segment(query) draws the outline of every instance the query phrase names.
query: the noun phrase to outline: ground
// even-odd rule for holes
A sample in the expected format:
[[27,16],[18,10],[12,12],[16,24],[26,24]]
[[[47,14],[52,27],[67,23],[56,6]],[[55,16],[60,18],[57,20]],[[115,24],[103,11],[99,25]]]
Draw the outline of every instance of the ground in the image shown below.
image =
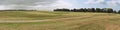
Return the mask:
[[0,20],[1,18],[0,23],[0,30],[120,30],[120,23],[119,25],[120,21],[120,14],[108,13],[99,13],[85,12],[87,13],[83,12],[45,12],[41,11],[43,12],[39,11],[26,11],[28,12],[24,11],[8,11],[6,12],[0,12]]

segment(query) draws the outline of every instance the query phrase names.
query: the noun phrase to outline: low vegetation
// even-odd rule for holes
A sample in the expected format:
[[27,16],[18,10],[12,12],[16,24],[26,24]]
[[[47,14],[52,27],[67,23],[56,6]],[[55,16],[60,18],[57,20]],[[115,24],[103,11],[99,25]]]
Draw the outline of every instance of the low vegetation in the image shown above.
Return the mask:
[[[0,20],[38,20],[51,19],[59,18],[72,17],[75,15],[76,16],[80,15],[80,13],[75,13],[79,15],[76,15],[72,12],[52,12],[40,11],[1,11],[0,14]],[[74,14],[74,15],[73,16],[73,14]]]
[[[100,13],[86,12],[47,12],[33,11],[24,11],[26,12],[22,11],[9,11],[11,12],[7,11],[9,12],[0,12],[1,16],[0,14],[0,18],[5,18],[3,17],[7,18],[5,17],[9,18],[13,17],[16,18],[17,17],[22,18],[20,17],[24,18],[22,17],[30,19],[31,18],[36,18],[40,19],[38,18],[42,19],[41,18],[45,20],[49,18],[50,19],[53,21],[38,22],[32,22],[26,23],[28,22],[24,23],[0,23],[0,30],[120,30],[120,15],[119,14],[109,13]],[[56,18],[51,18],[54,17]]]

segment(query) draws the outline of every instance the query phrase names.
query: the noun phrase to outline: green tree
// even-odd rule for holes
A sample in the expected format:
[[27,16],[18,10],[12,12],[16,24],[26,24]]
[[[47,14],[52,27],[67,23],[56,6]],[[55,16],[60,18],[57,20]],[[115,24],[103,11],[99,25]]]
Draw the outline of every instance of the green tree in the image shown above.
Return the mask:
[[118,12],[120,15],[120,10]]
[[100,8],[96,8],[96,12],[101,12],[101,9]]

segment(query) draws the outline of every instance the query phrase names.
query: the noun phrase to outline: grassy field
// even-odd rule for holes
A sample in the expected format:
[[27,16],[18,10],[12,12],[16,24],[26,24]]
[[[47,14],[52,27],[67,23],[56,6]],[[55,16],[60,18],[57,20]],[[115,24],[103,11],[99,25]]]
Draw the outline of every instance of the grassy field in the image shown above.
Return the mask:
[[[69,12],[51,12],[39,11],[2,11],[4,12],[0,12],[0,20],[38,20],[49,19],[60,18],[73,17],[74,15],[73,14],[75,13]],[[81,14],[78,13],[79,14],[74,16],[77,16]]]
[[[14,20],[22,20],[20,19],[27,20],[31,20],[29,19],[35,20],[33,19],[38,20],[42,20],[40,19],[44,20],[48,19],[52,19],[52,21],[40,22],[32,22],[26,23],[28,22],[24,23],[0,23],[0,30],[120,30],[120,15],[119,14],[115,14],[109,13],[110,14],[106,13],[89,13],[75,12],[41,12],[37,11],[39,12],[33,11],[31,12],[27,11],[29,12],[19,11],[15,11],[11,12],[0,12],[1,16],[0,14],[0,19],[5,18],[7,17],[8,18],[3,20],[10,20],[8,19],[13,20],[14,17]],[[19,18],[16,18],[17,17]]]

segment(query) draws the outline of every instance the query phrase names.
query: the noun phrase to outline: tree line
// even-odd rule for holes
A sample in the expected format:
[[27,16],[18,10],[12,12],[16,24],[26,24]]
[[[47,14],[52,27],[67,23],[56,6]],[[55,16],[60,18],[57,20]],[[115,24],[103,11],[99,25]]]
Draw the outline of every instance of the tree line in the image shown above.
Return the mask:
[[107,13],[119,13],[120,15],[120,9],[118,12],[114,10],[111,8],[86,8],[74,9],[68,9],[65,8],[61,9],[54,9],[54,11],[59,11],[72,12],[94,12]]

